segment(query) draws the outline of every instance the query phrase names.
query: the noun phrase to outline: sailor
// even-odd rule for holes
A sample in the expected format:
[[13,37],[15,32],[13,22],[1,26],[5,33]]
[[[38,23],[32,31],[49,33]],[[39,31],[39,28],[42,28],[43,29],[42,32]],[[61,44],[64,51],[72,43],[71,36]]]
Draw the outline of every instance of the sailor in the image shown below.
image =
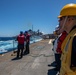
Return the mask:
[[[17,57],[18,59],[19,57],[20,54],[21,58],[23,57],[23,53],[24,45],[25,37],[22,31],[20,31],[20,33],[17,37],[18,44]],[[21,50],[21,55],[20,53]]]
[[60,73],[59,75],[76,75],[76,4],[71,3],[66,5],[61,9],[60,14],[58,17],[59,18],[59,22],[63,27],[64,29],[67,33],[68,34],[62,44],[61,50],[62,50],[61,62],[61,66]]
[[26,42],[24,54],[29,54],[30,52],[29,46],[30,42],[30,33],[29,35],[28,31],[25,31],[24,35],[25,33],[25,42]]

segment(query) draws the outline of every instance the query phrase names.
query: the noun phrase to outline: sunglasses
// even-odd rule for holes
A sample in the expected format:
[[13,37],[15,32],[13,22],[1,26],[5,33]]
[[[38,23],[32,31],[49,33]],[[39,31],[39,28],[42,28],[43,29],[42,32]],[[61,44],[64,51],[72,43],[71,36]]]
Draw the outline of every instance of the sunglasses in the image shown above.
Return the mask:
[[66,17],[64,16],[62,17],[61,18],[60,16],[59,21],[61,21]]

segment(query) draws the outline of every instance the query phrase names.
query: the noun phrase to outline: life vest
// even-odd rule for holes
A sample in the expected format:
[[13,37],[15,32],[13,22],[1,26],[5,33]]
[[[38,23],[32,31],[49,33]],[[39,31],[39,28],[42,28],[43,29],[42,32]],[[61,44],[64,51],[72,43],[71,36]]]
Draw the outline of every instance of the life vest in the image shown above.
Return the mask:
[[29,43],[30,39],[30,34],[27,34],[26,37],[26,41],[28,41]]
[[69,33],[65,39],[62,44],[61,50],[62,50],[61,62],[61,66],[60,73],[59,75],[76,75],[76,70],[74,71],[70,68],[71,62],[71,54],[72,46],[72,42],[75,35],[76,37],[76,28],[74,29]]
[[61,48],[61,46],[63,42],[67,35],[67,32],[65,31],[64,30],[58,39],[58,43],[56,51],[60,54],[62,53]]
[[19,35],[17,38],[19,44],[24,44],[25,38],[25,36],[23,35]]

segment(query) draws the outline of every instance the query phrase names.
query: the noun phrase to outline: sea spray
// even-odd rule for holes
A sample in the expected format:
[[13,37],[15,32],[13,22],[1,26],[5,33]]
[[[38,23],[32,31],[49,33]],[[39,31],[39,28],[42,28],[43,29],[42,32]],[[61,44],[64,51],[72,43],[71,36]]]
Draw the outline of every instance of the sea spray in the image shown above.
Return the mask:
[[[1,36],[0,41],[0,54],[2,54],[13,50],[17,49],[17,45],[18,41],[17,43],[16,39],[11,38],[13,37],[7,38],[2,38]],[[31,37],[30,40],[30,44],[36,42],[43,40],[42,39],[42,38],[38,36],[33,36],[35,37]],[[1,39],[2,39],[2,40],[1,41]]]

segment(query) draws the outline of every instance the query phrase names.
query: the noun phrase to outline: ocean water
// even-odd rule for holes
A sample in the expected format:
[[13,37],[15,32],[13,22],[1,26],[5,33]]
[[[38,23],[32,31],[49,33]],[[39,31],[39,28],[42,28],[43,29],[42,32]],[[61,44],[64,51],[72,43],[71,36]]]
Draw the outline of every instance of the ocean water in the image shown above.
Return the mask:
[[[13,50],[17,49],[17,44],[18,44],[16,40],[15,42],[15,39],[10,37],[0,37],[0,54],[2,54]],[[41,37],[37,36],[32,36],[30,39],[30,44],[36,42],[41,41],[43,39]]]

